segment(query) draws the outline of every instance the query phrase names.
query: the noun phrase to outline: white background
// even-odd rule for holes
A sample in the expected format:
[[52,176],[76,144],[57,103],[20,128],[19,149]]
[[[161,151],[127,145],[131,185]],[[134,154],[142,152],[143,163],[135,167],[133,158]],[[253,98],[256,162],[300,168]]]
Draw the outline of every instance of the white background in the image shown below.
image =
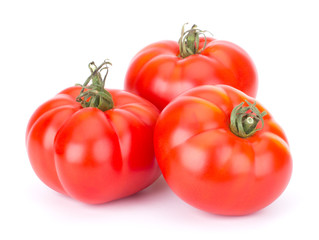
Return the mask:
[[[213,1],[165,1],[119,1],[36,1],[0,1],[0,23],[1,29],[0,48],[1,98],[1,120],[0,217],[0,239],[276,239],[294,237],[309,239],[318,239],[319,191],[318,123],[319,43],[318,27],[319,19],[317,1]],[[259,74],[259,89],[257,98],[272,114],[285,131],[289,140],[294,163],[292,179],[285,192],[270,206],[252,215],[240,217],[224,217],[206,213],[189,206],[174,195],[162,178],[147,189],[131,197],[98,206],[86,205],[59,194],[45,186],[35,175],[29,163],[25,147],[24,138],[27,122],[37,107],[63,89],[85,80],[89,73],[87,64],[94,59],[98,65],[106,58],[111,59],[113,66],[110,71],[107,83],[108,88],[123,88],[125,73],[132,57],[143,47],[150,43],[165,39],[178,40],[182,26],[185,22],[196,23],[200,28],[210,30],[216,38],[234,42],[246,50],[254,60]]]

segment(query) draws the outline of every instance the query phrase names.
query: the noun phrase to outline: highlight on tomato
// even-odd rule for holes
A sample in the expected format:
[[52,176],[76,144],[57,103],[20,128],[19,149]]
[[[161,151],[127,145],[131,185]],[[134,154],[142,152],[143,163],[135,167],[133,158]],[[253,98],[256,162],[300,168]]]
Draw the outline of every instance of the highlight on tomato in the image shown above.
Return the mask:
[[[84,84],[65,89],[50,100],[41,105],[33,114],[27,127],[26,136],[26,146],[31,165],[39,178],[48,186],[56,191],[83,202],[93,204],[103,203],[128,196],[141,190],[153,183],[160,175],[159,167],[154,157],[153,142],[153,131],[159,112],[157,108],[147,100],[128,92],[119,90],[108,90],[104,89],[106,77],[110,63],[106,61],[97,67],[93,62],[89,64],[91,74]],[[101,74],[102,70],[107,70],[104,79]]]
[[257,73],[254,63],[247,53],[240,47],[233,43],[227,41],[214,39],[205,35],[208,32],[199,29],[194,24],[190,30],[184,31],[184,25],[178,42],[174,41],[162,41],[151,44],[140,50],[132,60],[127,72],[125,80],[125,89],[141,96],[156,105],[161,110],[173,99],[184,91],[200,85],[208,85],[225,84],[236,88],[253,97],[256,97],[258,84]]
[[292,171],[292,160],[287,139],[284,132],[271,115],[259,102],[236,89],[225,85],[210,86],[206,85],[197,87],[185,92],[173,100],[161,113],[155,126],[154,141],[155,154],[163,175],[169,186],[182,200],[195,207],[208,212],[224,215],[244,215],[252,213],[264,208],[278,198],[285,189],[290,179]]

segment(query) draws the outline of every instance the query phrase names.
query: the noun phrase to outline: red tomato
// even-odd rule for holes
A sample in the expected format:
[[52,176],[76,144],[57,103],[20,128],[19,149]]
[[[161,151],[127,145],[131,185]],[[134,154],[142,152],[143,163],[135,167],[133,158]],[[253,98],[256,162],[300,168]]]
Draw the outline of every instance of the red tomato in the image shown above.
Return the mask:
[[[161,111],[171,100],[184,91],[200,85],[211,84],[211,85],[224,84],[232,86],[240,90],[253,97],[256,96],[258,84],[256,69],[251,59],[243,49],[236,45],[230,42],[208,38],[205,46],[205,38],[198,36],[204,32],[197,29],[193,26],[191,30],[183,32],[179,43],[175,41],[161,41],[150,45],[141,50],[133,59],[126,74],[125,85],[125,89],[141,96],[147,99],[157,106]],[[197,38],[199,43],[197,48],[196,41],[191,41],[192,38]],[[194,49],[188,49],[189,44],[193,45]]]
[[114,106],[110,109],[103,111],[95,107],[82,107],[80,103],[75,100],[80,93],[81,87],[76,86],[64,90],[52,99],[41,105],[32,116],[27,127],[26,139],[27,149],[31,164],[38,177],[49,187],[59,192],[84,202],[94,204],[107,202],[133,194],[148,186],[159,177],[160,171],[154,157],[152,140],[153,136],[153,129],[159,113],[155,106],[140,97],[124,91],[116,90],[108,90],[112,97]]
[[259,103],[243,108],[243,102],[247,100],[252,103],[256,100],[227,85],[207,86],[209,85],[194,88],[182,94],[173,100],[161,113],[155,127],[154,140],[155,154],[163,175],[171,189],[183,200],[193,206],[208,212],[224,215],[243,215],[252,213],[265,207],[274,201],[284,190],[289,182],[292,170],[292,161],[286,137],[281,127],[277,124],[269,113],[265,116],[259,112],[266,110]]

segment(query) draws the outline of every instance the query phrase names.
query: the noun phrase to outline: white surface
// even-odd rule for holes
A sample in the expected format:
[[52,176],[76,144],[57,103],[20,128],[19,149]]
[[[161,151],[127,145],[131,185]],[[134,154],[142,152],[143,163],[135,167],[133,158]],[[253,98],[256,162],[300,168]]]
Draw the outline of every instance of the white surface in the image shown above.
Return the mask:
[[[0,179],[1,189],[0,216],[1,222],[0,239],[276,239],[294,237],[318,240],[319,188],[318,126],[318,78],[319,61],[318,8],[315,1],[129,1],[29,1],[2,1],[0,9],[1,41],[0,48],[1,94],[1,158]],[[133,55],[147,44],[166,39],[177,40],[184,22],[196,23],[199,27],[212,31],[216,38],[231,41],[241,46],[251,55],[258,69],[260,85],[257,97],[283,127],[289,139],[294,163],[292,179],[284,194],[270,206],[255,214],[242,217],[222,217],[203,212],[189,206],[176,197],[161,178],[149,188],[131,197],[99,206],[86,205],[61,195],[46,187],[34,174],[27,157],[24,140],[25,129],[30,116],[37,107],[63,89],[85,80],[89,73],[87,65],[93,59],[97,64],[109,57],[113,63],[107,83],[109,88],[123,88],[125,72]]]

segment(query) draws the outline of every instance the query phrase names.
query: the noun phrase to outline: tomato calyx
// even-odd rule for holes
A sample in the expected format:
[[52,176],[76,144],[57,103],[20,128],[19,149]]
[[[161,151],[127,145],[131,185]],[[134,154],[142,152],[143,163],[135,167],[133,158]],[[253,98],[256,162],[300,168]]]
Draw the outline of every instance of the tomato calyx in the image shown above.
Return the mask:
[[[263,118],[267,113],[266,111],[260,112],[256,106],[256,102],[253,103],[253,104],[245,100],[248,105],[247,107],[243,107],[244,103],[244,102],[241,103],[235,107],[232,111],[230,119],[230,128],[233,133],[237,136],[242,138],[246,138],[251,136],[262,129],[264,125],[264,121]],[[262,125],[260,128],[257,128],[257,124],[261,121]]]
[[[184,58],[188,57],[188,56],[196,54],[200,54],[205,48],[207,43],[207,41],[205,33],[209,33],[212,35],[209,31],[205,30],[201,30],[197,28],[197,25],[193,25],[190,30],[185,31],[185,25],[189,23],[185,23],[182,28],[181,35],[181,36],[178,42],[179,46],[179,57]],[[200,50],[199,47],[199,39],[200,35],[203,35],[205,40],[204,45]]]
[[[113,103],[112,95],[108,91],[104,89],[106,77],[107,77],[109,65],[113,65],[106,59],[101,65],[97,67],[94,62],[89,63],[89,67],[91,74],[87,79],[83,85],[77,83],[77,85],[82,87],[81,91],[75,101],[80,102],[83,108],[90,107],[95,107],[103,111],[105,111],[113,108],[114,104]],[[101,71],[106,70],[103,79],[102,78]],[[91,81],[92,79],[92,84],[88,85]]]

